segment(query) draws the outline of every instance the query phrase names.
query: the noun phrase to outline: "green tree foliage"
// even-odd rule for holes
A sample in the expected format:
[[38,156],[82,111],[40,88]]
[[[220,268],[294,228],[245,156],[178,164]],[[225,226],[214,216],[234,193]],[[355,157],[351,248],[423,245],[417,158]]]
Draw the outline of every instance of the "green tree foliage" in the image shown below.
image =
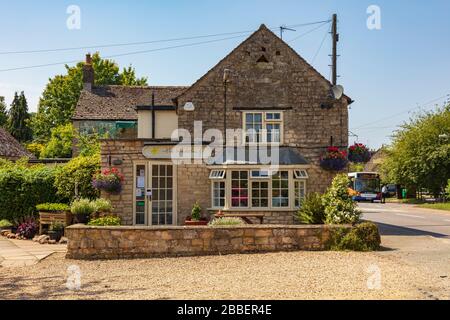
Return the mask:
[[28,124],[30,117],[28,111],[28,107],[26,98],[23,91],[20,95],[16,92],[12,103],[10,108],[8,117],[7,128],[11,135],[19,141],[24,142],[30,141],[32,138],[32,132]]
[[99,195],[98,190],[94,189],[92,185],[92,179],[94,174],[100,170],[100,155],[93,155],[95,156],[86,157],[80,156],[73,159],[63,167],[58,170],[55,180],[55,186],[57,190],[57,194],[62,197],[67,201],[71,202],[73,199],[82,197],[83,198],[96,199]]
[[56,202],[60,199],[56,196],[56,190],[54,187],[55,176],[57,169],[46,167],[42,165],[34,166],[27,166],[25,159],[15,163],[3,161],[0,167],[0,219],[7,219],[11,221],[16,221],[22,218],[36,214],[36,205],[45,202]]
[[425,188],[429,190],[437,196],[443,191],[450,176],[450,139],[441,137],[444,134],[450,135],[450,106],[448,106],[433,112],[425,112],[417,115],[408,122],[402,126],[402,129],[395,133],[393,143],[387,152],[387,156],[382,166],[382,171],[386,173],[387,179],[394,183],[401,184],[409,187],[414,186],[420,188]]
[[0,96],[0,127],[5,127],[7,124],[8,115],[7,114],[7,108],[4,97]]
[[338,174],[333,180],[332,184],[323,197],[323,203],[325,207],[326,224],[355,224],[360,220],[361,212],[356,207],[356,203],[352,199],[348,191],[348,187],[350,182],[348,176],[345,174]]
[[100,153],[100,146],[99,135],[96,133],[92,134],[78,134],[77,137],[78,146],[80,155],[88,157],[89,156],[99,155]]
[[72,147],[74,136],[74,129],[71,123],[59,126],[51,130],[51,137],[49,141],[42,151],[40,155],[41,158],[70,158],[72,155]]
[[[39,103],[38,112],[33,118],[32,125],[35,137],[41,141],[47,141],[51,133],[51,128],[66,124],[70,121],[74,111],[81,92],[83,88],[82,73],[84,62],[80,62],[74,67],[70,67],[66,65],[66,74],[62,75],[58,75],[50,79],[43,93]],[[99,53],[95,53],[92,57],[96,85],[147,85],[147,78],[136,78],[135,69],[130,66],[121,72],[118,65],[114,61],[100,58]]]

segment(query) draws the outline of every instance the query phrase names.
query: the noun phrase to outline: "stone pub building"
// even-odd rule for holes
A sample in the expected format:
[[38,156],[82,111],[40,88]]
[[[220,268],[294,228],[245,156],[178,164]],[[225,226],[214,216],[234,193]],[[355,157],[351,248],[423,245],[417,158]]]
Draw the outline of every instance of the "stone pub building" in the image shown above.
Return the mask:
[[[291,224],[295,222],[293,216],[305,195],[311,192],[325,192],[335,173],[323,170],[318,163],[329,145],[348,148],[348,106],[352,101],[345,95],[337,100],[330,99],[331,83],[320,74],[290,47],[262,24],[260,28],[190,87],[154,87],[96,86],[89,55],[84,70],[84,86],[73,119],[75,127],[83,134],[93,130],[110,133],[110,138],[102,140],[101,155],[103,168],[117,167],[125,177],[122,193],[115,195],[101,194],[112,201],[115,214],[119,215],[124,225],[183,225],[195,202],[199,202],[205,217],[209,218],[220,210],[225,213],[264,213],[264,223]],[[278,171],[270,170],[257,159],[251,161],[222,156],[222,161],[208,162],[176,163],[171,160],[172,150],[180,143],[170,138],[176,129],[186,130],[194,138],[194,124],[201,121],[203,133],[210,129],[240,129],[241,134],[233,137],[237,149],[244,150],[244,154],[253,148],[278,146]],[[211,141],[195,141],[203,145]]]

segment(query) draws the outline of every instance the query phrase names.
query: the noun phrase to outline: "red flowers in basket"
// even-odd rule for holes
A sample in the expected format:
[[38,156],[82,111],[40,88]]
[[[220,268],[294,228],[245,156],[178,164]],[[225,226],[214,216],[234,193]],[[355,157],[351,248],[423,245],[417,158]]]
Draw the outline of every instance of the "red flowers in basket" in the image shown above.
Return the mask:
[[341,150],[337,147],[331,146],[327,148],[327,151],[324,156],[323,155],[320,161],[320,166],[326,170],[333,171],[340,171],[344,169],[347,165],[348,164],[347,157],[347,152]]
[[117,168],[112,168],[110,169],[105,169],[95,174],[92,183],[93,187],[97,189],[107,191],[105,192],[116,194],[121,192],[122,188],[122,184],[124,180],[124,177]]

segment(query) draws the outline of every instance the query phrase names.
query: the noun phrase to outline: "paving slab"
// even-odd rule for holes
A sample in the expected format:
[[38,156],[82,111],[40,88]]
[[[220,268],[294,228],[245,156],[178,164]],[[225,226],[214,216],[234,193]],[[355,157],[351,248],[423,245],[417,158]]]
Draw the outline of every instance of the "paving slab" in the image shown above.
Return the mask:
[[62,253],[66,252],[66,245],[61,245],[57,244],[53,245],[44,245],[28,240],[24,240],[8,239],[0,236],[0,267],[10,268],[28,266],[33,265],[52,254],[58,252]]

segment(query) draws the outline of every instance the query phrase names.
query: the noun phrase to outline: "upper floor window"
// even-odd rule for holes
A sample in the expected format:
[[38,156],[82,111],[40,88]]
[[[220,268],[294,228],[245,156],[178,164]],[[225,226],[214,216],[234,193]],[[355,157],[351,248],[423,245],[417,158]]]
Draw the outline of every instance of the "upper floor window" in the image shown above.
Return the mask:
[[280,112],[248,112],[244,114],[244,120],[245,144],[271,143],[282,143],[283,125],[283,114]]

